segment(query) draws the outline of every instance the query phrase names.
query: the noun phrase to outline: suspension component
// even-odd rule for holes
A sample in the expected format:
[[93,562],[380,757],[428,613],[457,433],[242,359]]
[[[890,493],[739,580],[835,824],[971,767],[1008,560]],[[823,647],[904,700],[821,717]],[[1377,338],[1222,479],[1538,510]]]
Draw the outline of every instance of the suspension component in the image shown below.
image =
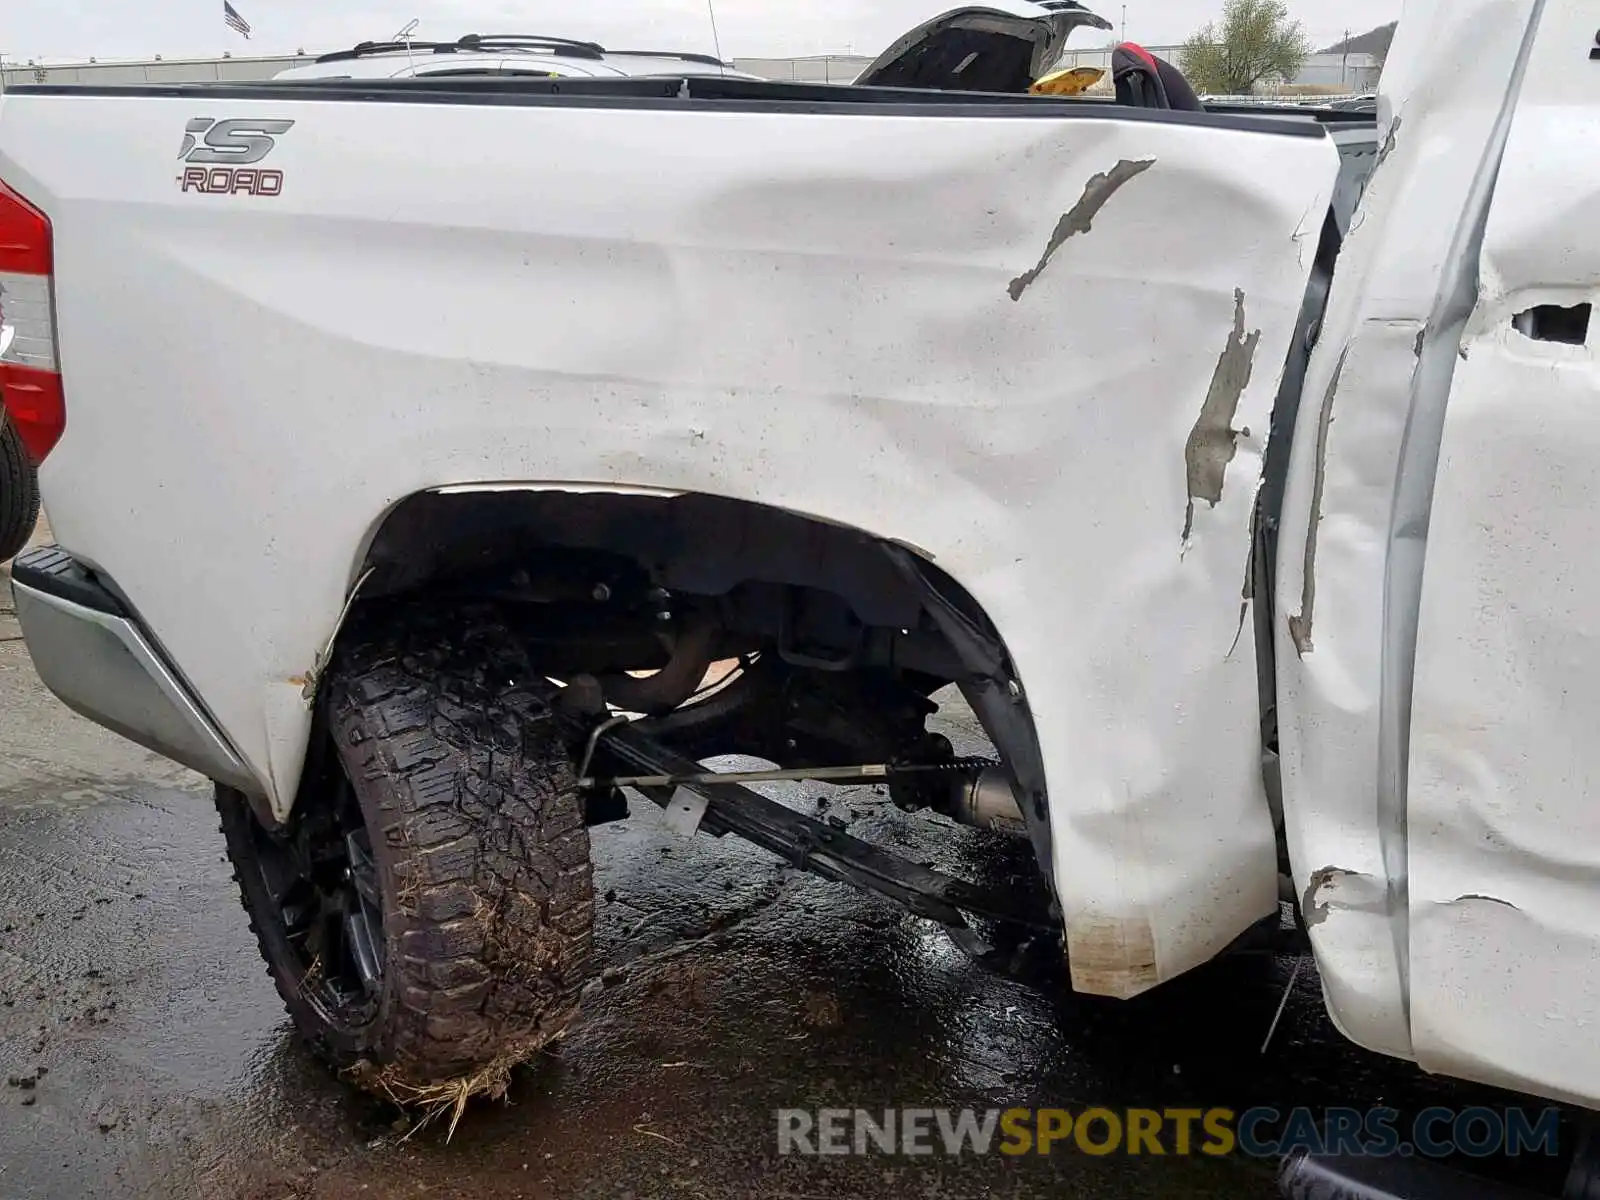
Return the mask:
[[[1057,923],[1046,905],[1029,896],[974,886],[867,843],[747,789],[742,782],[818,777],[818,770],[732,774],[706,773],[698,764],[671,751],[628,724],[607,730],[596,739],[595,762],[630,769],[640,773],[582,780],[583,784],[605,787],[632,786],[663,807],[669,807],[678,787],[696,793],[706,801],[699,815],[707,832],[717,835],[734,833],[777,855],[795,867],[892,898],[912,911],[958,931],[967,928],[963,913],[1040,930],[1055,932]],[[592,724],[568,714],[575,740],[594,736]],[[899,768],[873,764],[876,780]],[[850,771],[859,775],[866,767],[830,768],[827,773]],[[950,763],[926,769],[950,771]]]
[[[867,764],[822,768],[776,769],[745,772],[699,772],[598,778],[584,775],[576,786],[585,791],[603,791],[626,787],[640,789],[779,782],[816,782],[842,786],[900,780],[910,777],[947,776],[948,802],[935,808],[963,824],[998,832],[1026,834],[1026,824],[1009,777],[999,764],[987,759],[969,758],[931,764]],[[614,717],[591,734],[585,761],[592,757],[600,738],[627,721]]]

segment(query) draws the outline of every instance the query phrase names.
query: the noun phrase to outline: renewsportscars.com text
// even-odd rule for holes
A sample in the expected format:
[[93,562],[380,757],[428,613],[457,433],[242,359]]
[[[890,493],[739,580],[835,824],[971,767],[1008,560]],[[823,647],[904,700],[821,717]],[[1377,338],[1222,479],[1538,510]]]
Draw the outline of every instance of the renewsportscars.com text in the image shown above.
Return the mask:
[[780,1155],[841,1156],[876,1154],[918,1156],[1087,1154],[1093,1156],[1244,1156],[1271,1160],[1298,1151],[1377,1157],[1413,1157],[1555,1155],[1560,1150],[1558,1109],[1429,1108],[1408,1119],[1391,1108],[1253,1109],[1241,1111],[1223,1108],[1116,1109],[1093,1107],[1079,1110],[1053,1109],[786,1109],[777,1111],[777,1148]]

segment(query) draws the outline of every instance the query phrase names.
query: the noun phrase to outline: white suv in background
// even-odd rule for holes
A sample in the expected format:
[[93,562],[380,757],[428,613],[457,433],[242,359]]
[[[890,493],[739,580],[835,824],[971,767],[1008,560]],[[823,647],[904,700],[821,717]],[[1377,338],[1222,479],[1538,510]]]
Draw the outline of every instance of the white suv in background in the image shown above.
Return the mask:
[[277,78],[282,80],[508,76],[544,78],[595,78],[717,76],[745,79],[759,79],[711,56],[691,53],[609,50],[595,43],[540,35],[470,35],[451,42],[418,41],[364,42],[349,49],[323,55],[313,64],[284,71]]

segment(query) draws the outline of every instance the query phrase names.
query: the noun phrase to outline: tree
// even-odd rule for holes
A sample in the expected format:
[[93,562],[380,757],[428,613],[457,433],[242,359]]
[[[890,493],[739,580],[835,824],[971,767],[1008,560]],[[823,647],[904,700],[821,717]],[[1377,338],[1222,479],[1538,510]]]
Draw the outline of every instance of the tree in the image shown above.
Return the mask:
[[1220,95],[1249,95],[1258,83],[1270,80],[1291,81],[1303,67],[1312,50],[1299,22],[1290,20],[1285,0],[1225,0],[1221,23],[1209,22],[1185,42],[1180,58],[1182,68],[1198,92]]

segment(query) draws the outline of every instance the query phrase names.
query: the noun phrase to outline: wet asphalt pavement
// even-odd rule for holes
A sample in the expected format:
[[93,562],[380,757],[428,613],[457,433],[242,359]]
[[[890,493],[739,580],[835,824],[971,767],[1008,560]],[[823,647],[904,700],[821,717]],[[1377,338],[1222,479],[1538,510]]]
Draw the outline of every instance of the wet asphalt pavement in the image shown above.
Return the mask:
[[[1241,1159],[1089,1157],[1071,1150],[1047,1158],[807,1159],[777,1155],[774,1109],[827,1107],[1393,1105],[1504,1103],[1504,1097],[1439,1081],[1350,1047],[1329,1027],[1311,970],[1304,973],[1268,1055],[1259,1050],[1293,961],[1262,959],[1225,963],[1130,1005],[1070,997],[1061,970],[1043,966],[1024,984],[997,977],[971,963],[936,929],[878,900],[792,871],[735,839],[681,841],[638,799],[631,820],[594,831],[598,894],[597,966],[608,969],[571,1034],[521,1073],[507,1102],[476,1105],[448,1145],[436,1126],[409,1137],[397,1111],[354,1092],[322,1071],[298,1046],[246,926],[204,782],[67,713],[34,677],[0,580],[0,1077],[0,1200],[28,1197],[597,1197],[780,1198],[1273,1197],[1272,1166]],[[924,817],[905,817],[868,789],[831,794],[829,811],[854,818],[851,831],[953,872],[981,879],[1017,867],[1016,848]],[[956,711],[945,725],[962,752],[983,750],[970,716]],[[771,791],[814,812],[822,787]]]

